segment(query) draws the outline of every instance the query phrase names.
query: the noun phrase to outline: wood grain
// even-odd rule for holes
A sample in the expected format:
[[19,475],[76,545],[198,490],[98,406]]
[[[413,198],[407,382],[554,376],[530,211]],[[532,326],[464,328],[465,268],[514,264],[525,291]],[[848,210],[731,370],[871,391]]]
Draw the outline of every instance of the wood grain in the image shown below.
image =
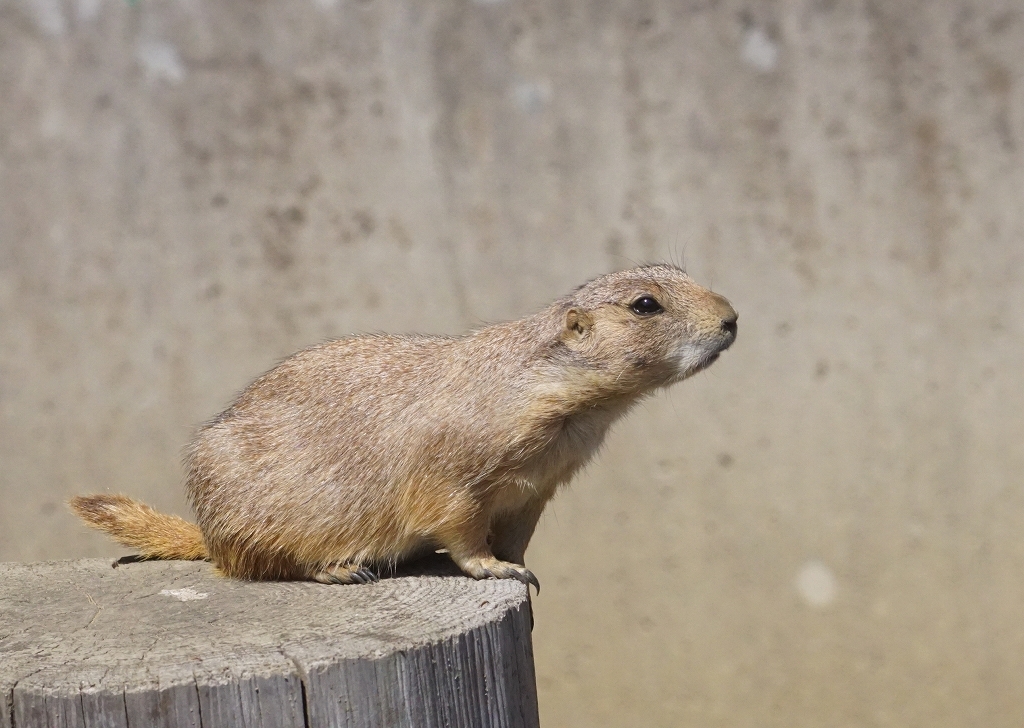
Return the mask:
[[244,582],[217,577],[207,563],[145,562],[114,567],[105,559],[28,564],[0,563],[0,728],[171,726],[238,726],[276,728],[315,726],[464,726],[532,727],[538,724],[528,596],[524,585],[513,581],[481,581],[434,573],[385,579],[372,585],[332,586],[301,582]]

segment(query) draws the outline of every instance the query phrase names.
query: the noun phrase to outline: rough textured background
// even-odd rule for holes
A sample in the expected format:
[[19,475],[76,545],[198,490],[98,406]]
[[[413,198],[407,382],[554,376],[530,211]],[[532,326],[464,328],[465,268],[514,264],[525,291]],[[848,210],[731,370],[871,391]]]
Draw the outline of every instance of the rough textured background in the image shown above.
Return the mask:
[[592,275],[645,259],[684,259],[695,276],[731,298],[741,314],[739,344],[707,373],[651,401],[616,428],[601,459],[546,514],[528,557],[546,587],[536,603],[535,641],[542,716],[548,726],[901,726],[1020,726],[1024,721],[1024,213],[1024,10],[1013,0],[739,2],[734,0],[621,2],[500,1],[0,0],[0,558],[26,560],[119,553],[70,519],[61,502],[75,492],[120,490],[181,513],[178,454],[194,425],[217,412],[246,381],[292,350],[325,337],[370,330],[448,332],[530,311]]

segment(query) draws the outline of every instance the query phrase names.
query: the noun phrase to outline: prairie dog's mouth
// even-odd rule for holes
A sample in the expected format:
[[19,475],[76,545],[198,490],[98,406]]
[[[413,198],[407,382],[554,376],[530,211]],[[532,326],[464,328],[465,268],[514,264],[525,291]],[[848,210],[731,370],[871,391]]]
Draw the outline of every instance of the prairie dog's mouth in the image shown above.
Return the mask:
[[703,345],[687,342],[678,349],[677,358],[680,378],[686,378],[707,368],[717,360],[723,351],[733,343],[735,337],[731,337],[724,341],[719,341],[712,344],[707,343]]
[[688,376],[698,373],[709,367],[712,364],[719,358],[722,350],[721,350],[710,353],[701,359],[689,369],[685,376]]
[[717,360],[724,349],[723,350],[717,351],[707,356],[697,365],[700,370],[709,366]]

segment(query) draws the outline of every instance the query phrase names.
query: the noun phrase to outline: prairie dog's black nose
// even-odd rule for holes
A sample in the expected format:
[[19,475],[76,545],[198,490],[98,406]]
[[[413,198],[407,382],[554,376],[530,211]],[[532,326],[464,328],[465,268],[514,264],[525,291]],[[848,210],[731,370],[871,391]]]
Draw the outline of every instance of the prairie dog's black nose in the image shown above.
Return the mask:
[[738,314],[727,299],[717,294],[713,294],[715,306],[720,319],[720,329],[735,338],[738,330],[737,324]]

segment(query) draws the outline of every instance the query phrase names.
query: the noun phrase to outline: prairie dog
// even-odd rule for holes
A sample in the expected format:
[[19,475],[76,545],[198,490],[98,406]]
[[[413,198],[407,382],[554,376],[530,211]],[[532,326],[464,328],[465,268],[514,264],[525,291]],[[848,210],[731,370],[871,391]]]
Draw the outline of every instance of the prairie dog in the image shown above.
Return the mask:
[[659,264],[608,274],[588,282],[532,316],[482,328],[462,337],[371,335],[338,340],[301,350],[250,384],[224,412],[202,427],[187,451],[185,489],[199,525],[164,515],[121,495],[77,496],[70,503],[77,515],[148,558],[211,560],[225,575],[249,579],[311,579],[326,583],[359,583],[375,580],[374,568],[396,564],[435,549],[445,548],[464,573],[475,578],[513,578],[539,586],[536,578],[524,565],[524,554],[546,502],[597,452],[610,425],[646,395],[686,378],[710,365],[737,337],[737,313],[725,298],[700,286],[675,266]]

